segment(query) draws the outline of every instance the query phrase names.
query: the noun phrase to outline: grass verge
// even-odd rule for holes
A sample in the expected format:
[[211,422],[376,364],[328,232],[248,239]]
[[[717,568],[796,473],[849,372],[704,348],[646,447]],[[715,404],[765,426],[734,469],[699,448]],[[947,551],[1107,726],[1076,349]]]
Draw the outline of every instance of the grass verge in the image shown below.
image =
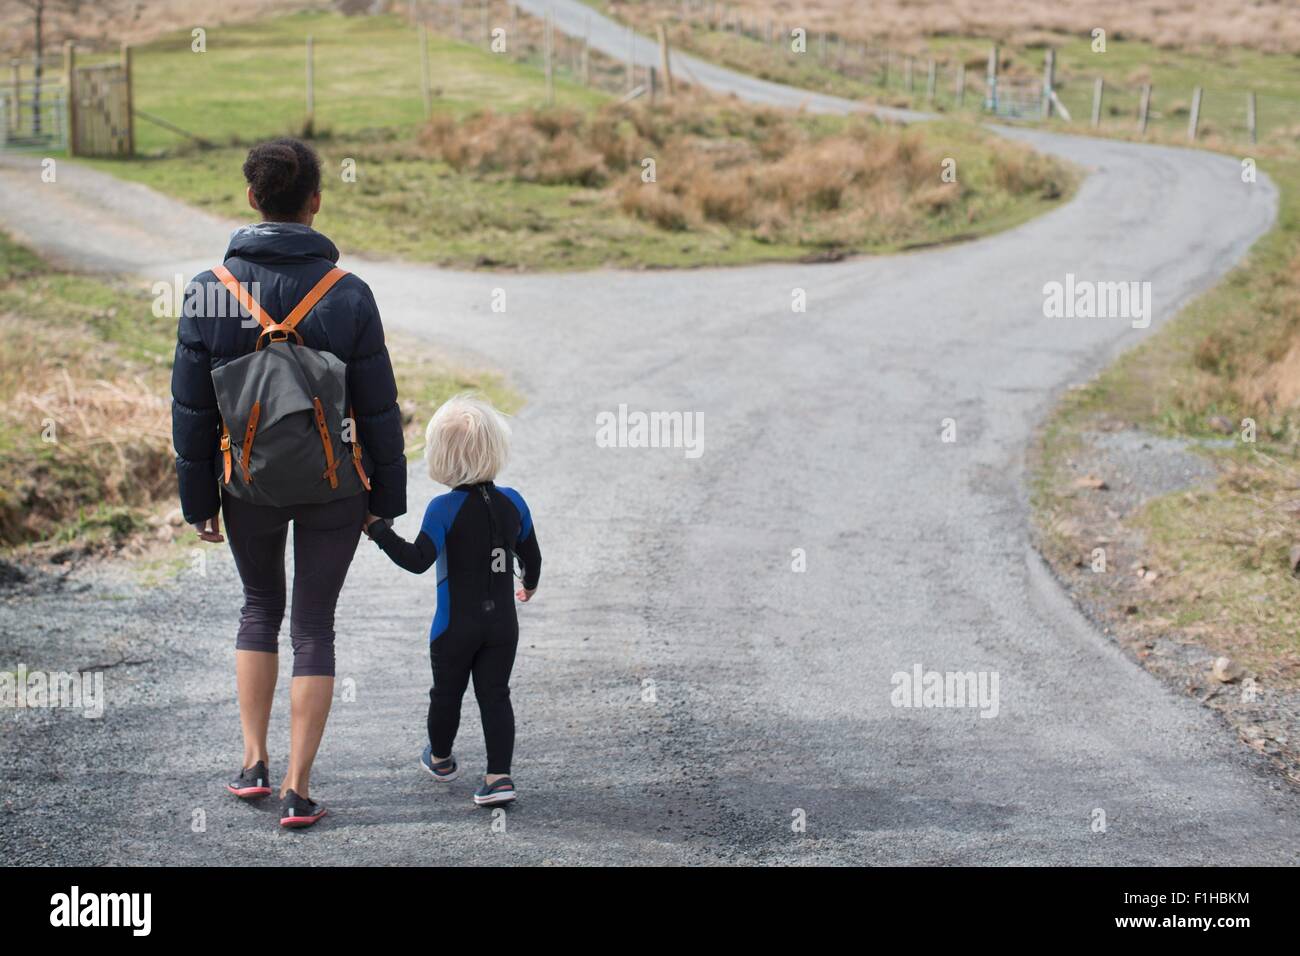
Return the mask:
[[[1224,713],[1250,745],[1270,756],[1300,784],[1300,575],[1296,567],[1300,542],[1300,154],[1276,148],[1259,161],[1282,191],[1278,225],[1222,283],[1092,381],[1068,394],[1044,426],[1032,458],[1032,493],[1039,547],[1088,613],[1144,662]],[[1121,488],[1129,481],[1146,486],[1160,469],[1151,445],[1168,439],[1210,464],[1208,479],[1126,501]],[[1140,435],[1146,464],[1126,478],[1118,461],[1097,450],[1105,435]],[[1222,656],[1232,664],[1217,676],[1209,665]],[[1108,559],[1102,572],[1096,566],[1099,551]]]

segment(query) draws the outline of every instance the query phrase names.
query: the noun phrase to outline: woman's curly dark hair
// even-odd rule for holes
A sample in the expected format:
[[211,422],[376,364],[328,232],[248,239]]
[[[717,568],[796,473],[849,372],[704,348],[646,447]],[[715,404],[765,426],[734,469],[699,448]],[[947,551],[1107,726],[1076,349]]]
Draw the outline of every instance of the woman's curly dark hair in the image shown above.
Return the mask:
[[294,138],[282,138],[257,145],[251,149],[243,165],[243,174],[253,193],[253,197],[259,210],[269,218],[292,219],[301,214],[311,197],[321,190],[321,173],[319,156],[308,144]]

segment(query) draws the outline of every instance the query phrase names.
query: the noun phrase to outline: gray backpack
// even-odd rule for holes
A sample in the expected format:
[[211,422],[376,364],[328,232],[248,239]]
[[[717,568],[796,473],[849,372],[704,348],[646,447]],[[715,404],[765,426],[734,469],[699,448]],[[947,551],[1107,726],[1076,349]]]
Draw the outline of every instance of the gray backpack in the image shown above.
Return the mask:
[[282,322],[272,320],[236,278],[222,265],[212,271],[248,314],[256,318],[262,327],[255,350],[211,372],[222,422],[220,476],[224,488],[244,501],[273,506],[325,502],[354,495],[370,488],[352,414],[347,402],[346,365],[335,354],[306,347],[295,327],[347,272],[336,267],[323,277]]

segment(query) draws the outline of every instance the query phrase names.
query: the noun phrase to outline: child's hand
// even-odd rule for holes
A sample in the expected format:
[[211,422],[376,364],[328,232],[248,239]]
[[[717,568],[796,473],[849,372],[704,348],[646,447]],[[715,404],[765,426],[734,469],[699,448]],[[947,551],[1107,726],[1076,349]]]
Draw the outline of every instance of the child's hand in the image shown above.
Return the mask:
[[535,593],[537,589],[530,590],[522,587],[517,590],[516,595],[517,599],[522,603],[528,602]]
[[214,515],[213,517],[203,522],[194,523],[192,526],[198,534],[202,541],[214,543],[220,543],[224,542],[224,537],[220,534],[219,517]]

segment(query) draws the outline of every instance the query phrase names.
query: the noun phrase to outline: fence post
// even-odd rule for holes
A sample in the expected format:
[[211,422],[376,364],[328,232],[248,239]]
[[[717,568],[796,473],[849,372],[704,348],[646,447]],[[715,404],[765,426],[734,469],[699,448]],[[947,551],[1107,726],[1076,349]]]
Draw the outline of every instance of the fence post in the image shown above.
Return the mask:
[[880,85],[887,88],[892,55],[890,50],[886,49],[883,56],[880,80]]
[[21,64],[19,59],[15,58],[11,60],[11,73],[13,93],[12,99],[13,105],[12,115],[10,117],[10,124],[15,135],[19,132],[21,121]]
[[958,65],[956,84],[956,98],[958,109],[964,108],[964,101],[966,81],[966,67],[964,62]]
[[429,51],[427,31],[427,27],[422,20],[419,25],[418,32],[421,54],[421,87],[425,118],[430,120],[432,112],[432,98]]
[[[74,40],[67,40],[64,47],[65,93],[67,102],[66,113],[66,121],[68,125],[68,147],[70,155],[78,155],[80,145],[78,131],[78,108],[76,83],[75,48]],[[39,117],[39,107],[34,105],[34,127],[36,135],[39,135],[39,127],[35,124]]]
[[627,90],[629,93],[635,88],[635,35],[633,27],[629,25],[627,30],[628,38],[628,53],[626,66],[627,78]]
[[1049,119],[1052,115],[1053,110],[1052,95],[1054,88],[1055,62],[1055,50],[1050,48],[1045,51],[1044,66],[1042,115],[1044,119]]
[[664,91],[666,96],[670,98],[674,95],[674,87],[671,69],[669,46],[665,27],[663,23],[659,23],[657,28],[660,50],[660,68],[663,74]]
[[927,85],[926,97],[928,102],[933,103],[935,96],[936,78],[936,61],[931,57],[928,64]]
[[1257,143],[1257,112],[1256,95],[1254,91],[1250,91],[1247,95],[1247,121],[1250,140],[1252,144]]
[[988,58],[986,80],[987,90],[985,108],[990,111],[996,113],[998,102],[997,94],[998,60],[998,49],[996,44],[991,46]]
[[306,137],[310,138],[314,132],[314,37],[309,33],[306,38],[306,116],[303,129]]
[[126,128],[126,156],[135,156],[135,131],[133,101],[133,59],[131,46],[124,42],[121,46],[121,65],[124,76],[125,88]]
[[1103,97],[1104,93],[1104,79],[1100,77],[1095,78],[1094,86],[1091,119],[1091,127],[1098,128],[1100,124]]
[[1148,83],[1143,85],[1141,95],[1139,110],[1139,133],[1144,136],[1147,130],[1150,102],[1152,90],[1152,85]]
[[590,46],[589,42],[590,34],[590,16],[588,13],[585,20],[582,53],[582,78],[584,85],[590,86]]
[[648,95],[651,105],[654,105],[657,96],[658,86],[657,69],[652,64],[648,68]]
[[1192,142],[1196,141],[1199,123],[1199,116],[1203,92],[1202,87],[1198,86],[1194,88],[1193,99],[1189,119],[1188,136],[1188,140]]
[[552,12],[548,9],[544,26],[544,57],[546,92],[546,101],[548,105],[554,104],[554,81],[553,58],[554,47],[553,16]]
[[914,84],[914,61],[912,56],[908,55],[905,60],[905,66],[904,73],[905,77],[904,82],[905,90],[909,93],[913,92]]

